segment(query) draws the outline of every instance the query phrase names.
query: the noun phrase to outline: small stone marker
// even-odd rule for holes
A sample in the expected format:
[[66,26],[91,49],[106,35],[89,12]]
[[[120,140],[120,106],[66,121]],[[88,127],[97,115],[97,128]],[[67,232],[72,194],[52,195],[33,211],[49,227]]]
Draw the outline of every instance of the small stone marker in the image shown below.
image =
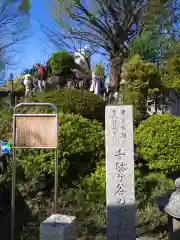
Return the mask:
[[43,222],[40,225],[40,240],[75,240],[77,239],[75,222],[76,218],[74,216],[70,216],[58,214],[53,214]]
[[136,223],[135,201],[134,178],[134,155],[133,132],[133,125],[132,106],[107,106],[106,109],[105,123],[106,133],[106,190],[107,212],[107,240],[136,240],[135,222]]

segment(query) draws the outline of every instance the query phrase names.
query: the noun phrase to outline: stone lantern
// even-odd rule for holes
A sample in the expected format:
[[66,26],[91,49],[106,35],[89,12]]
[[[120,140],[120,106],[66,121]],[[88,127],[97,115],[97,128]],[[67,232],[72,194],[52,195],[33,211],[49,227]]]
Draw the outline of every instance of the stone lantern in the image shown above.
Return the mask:
[[175,184],[176,190],[170,192],[163,196],[159,197],[157,197],[157,202],[159,209],[167,214],[168,218],[168,234],[169,240],[176,239],[180,239],[180,178],[177,178],[175,182]]

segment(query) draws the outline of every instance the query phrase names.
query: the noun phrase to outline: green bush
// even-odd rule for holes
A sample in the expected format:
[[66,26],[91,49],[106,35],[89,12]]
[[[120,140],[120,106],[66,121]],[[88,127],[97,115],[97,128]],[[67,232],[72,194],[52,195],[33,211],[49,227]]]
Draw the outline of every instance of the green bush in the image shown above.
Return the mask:
[[174,88],[178,90],[180,89],[180,54],[174,54],[168,59],[166,64],[163,70],[164,74],[163,77],[163,81],[166,88]]
[[[21,74],[20,76],[15,79],[14,78],[13,85],[15,91],[16,89],[16,91],[24,89],[24,87],[20,84],[20,80],[21,80],[23,76]],[[10,89],[11,85],[11,81],[7,81],[5,85],[4,84],[4,88]]]
[[[81,176],[84,176],[95,169],[96,165],[104,158],[104,132],[102,127],[100,123],[95,120],[92,121],[77,115],[59,113],[59,134],[58,143],[59,167],[59,171],[60,177],[64,179],[68,182]],[[40,179],[44,179],[45,177],[54,175],[54,154],[52,150],[27,150],[20,153],[19,154],[20,163],[25,173],[25,177],[28,179],[33,179],[37,181]]]
[[[105,182],[106,184],[105,177],[105,166],[98,166],[95,172],[90,175],[82,179],[78,182],[75,182],[73,187],[66,190],[60,195],[62,196],[61,201],[61,207],[60,205],[61,212],[66,213],[70,210],[70,214],[77,216],[77,224],[78,238],[83,240],[88,239],[103,239],[105,232],[102,231],[103,227],[106,223],[106,203]],[[66,206],[66,208],[62,209],[62,206]]]
[[86,198],[90,201],[98,201],[102,200],[105,204],[106,185],[106,171],[105,166],[99,166],[95,169],[97,170],[93,173],[92,173],[90,177],[89,176],[85,178],[81,181],[81,189],[84,189],[86,192]]
[[175,54],[171,56],[168,60],[166,65],[166,69],[172,76],[175,75],[179,77],[180,77],[180,54],[178,53],[179,54]]
[[133,105],[134,121],[137,125],[141,121],[147,118],[147,101],[149,97],[153,97],[158,96],[158,95],[162,90],[161,74],[156,65],[150,62],[144,61],[141,59],[139,55],[134,55],[136,56],[131,57],[128,62],[127,61],[124,65],[122,76],[125,83],[123,96],[124,100],[124,104],[131,105]]
[[167,174],[172,174],[176,172],[180,172],[180,163],[179,159],[180,155],[180,117],[174,117],[170,115],[153,115],[146,120],[141,123],[135,131],[135,138],[134,140],[137,145],[137,151],[141,158],[148,162],[149,168],[152,170],[162,171]]
[[105,78],[105,68],[103,63],[101,61],[100,63],[96,63],[96,66],[95,64],[93,72],[97,75],[101,77],[103,81]]
[[75,63],[74,59],[72,55],[66,51],[58,51],[51,56],[50,60],[50,64],[52,67],[52,69],[53,73],[58,75],[61,74],[65,75],[70,73],[71,71],[71,69],[73,69],[75,65]]
[[6,110],[0,109],[0,139],[5,140],[9,140],[9,138],[12,138],[12,130],[13,132],[12,125],[12,112]]
[[[37,101],[42,102],[56,103],[59,107],[59,109],[65,113],[72,113],[79,114],[90,119],[96,119],[104,123],[105,113],[105,107],[106,103],[97,96],[94,94],[90,92],[86,92],[81,90],[75,89],[63,88],[65,89],[44,93],[37,95]],[[38,110],[39,112],[39,107]]]
[[[82,239],[97,239],[98,235],[102,237],[106,235],[103,233],[102,228],[106,223],[106,187],[105,166],[98,166],[95,172],[81,180],[78,184],[76,183],[71,189],[67,189],[60,200],[61,205],[59,209],[65,213],[69,210],[71,215],[76,215],[77,219],[77,224],[78,236]],[[137,220],[137,226],[138,232],[142,233],[141,235],[151,234],[156,231],[157,225],[162,223],[164,219],[162,217],[158,211],[157,206],[152,204],[155,202],[155,196],[162,194],[174,186],[173,180],[167,178],[164,174],[160,173],[150,173],[145,175],[139,170],[139,166],[135,170],[136,182],[135,180],[136,188],[136,199],[140,204],[138,205]],[[62,206],[66,206],[66,209],[62,210]],[[147,229],[151,226],[152,232]]]
[[150,62],[144,61],[141,59],[139,55],[134,55],[136,56],[131,57],[129,61],[123,65],[126,73],[125,76],[126,83],[132,85],[137,92],[141,92],[144,96],[145,99],[155,93],[160,91],[162,88],[161,74],[156,65]]
[[165,193],[170,189],[174,188],[174,184],[173,180],[167,177],[164,173],[158,172],[149,172],[148,174],[144,174],[143,170],[142,172],[140,166],[136,166],[135,171],[135,184],[136,200],[140,202],[140,203],[144,205],[148,203],[153,203],[155,199],[156,196],[159,196]]

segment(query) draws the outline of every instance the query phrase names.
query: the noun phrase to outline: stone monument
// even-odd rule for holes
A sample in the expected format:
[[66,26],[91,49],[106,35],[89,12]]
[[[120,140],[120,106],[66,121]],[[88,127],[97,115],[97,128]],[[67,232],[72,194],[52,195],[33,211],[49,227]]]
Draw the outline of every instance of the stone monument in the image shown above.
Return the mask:
[[106,131],[105,135],[106,139],[106,191],[107,213],[107,240],[136,240],[135,222],[136,223],[135,199],[134,178],[134,154],[133,131],[133,125],[132,106],[106,106],[105,127]]
[[76,218],[74,216],[70,216],[58,214],[53,214],[43,222],[40,225],[40,240],[76,240],[77,238],[76,233],[76,229],[75,222]]

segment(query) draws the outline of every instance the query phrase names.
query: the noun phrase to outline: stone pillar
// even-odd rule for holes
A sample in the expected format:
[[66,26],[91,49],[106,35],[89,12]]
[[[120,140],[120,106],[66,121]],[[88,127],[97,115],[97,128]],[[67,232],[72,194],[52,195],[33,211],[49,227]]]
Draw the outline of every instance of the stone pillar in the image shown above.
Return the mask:
[[73,216],[70,216],[58,214],[52,214],[52,215],[45,220],[45,221],[40,224],[40,240],[77,240],[76,231],[75,220],[77,219]]
[[126,240],[136,240],[136,233],[135,229],[136,219],[135,198],[134,175],[134,154],[133,131],[133,125],[132,106],[106,106],[106,119],[105,123],[106,129],[106,192],[107,214],[107,240],[117,240],[121,239]]

